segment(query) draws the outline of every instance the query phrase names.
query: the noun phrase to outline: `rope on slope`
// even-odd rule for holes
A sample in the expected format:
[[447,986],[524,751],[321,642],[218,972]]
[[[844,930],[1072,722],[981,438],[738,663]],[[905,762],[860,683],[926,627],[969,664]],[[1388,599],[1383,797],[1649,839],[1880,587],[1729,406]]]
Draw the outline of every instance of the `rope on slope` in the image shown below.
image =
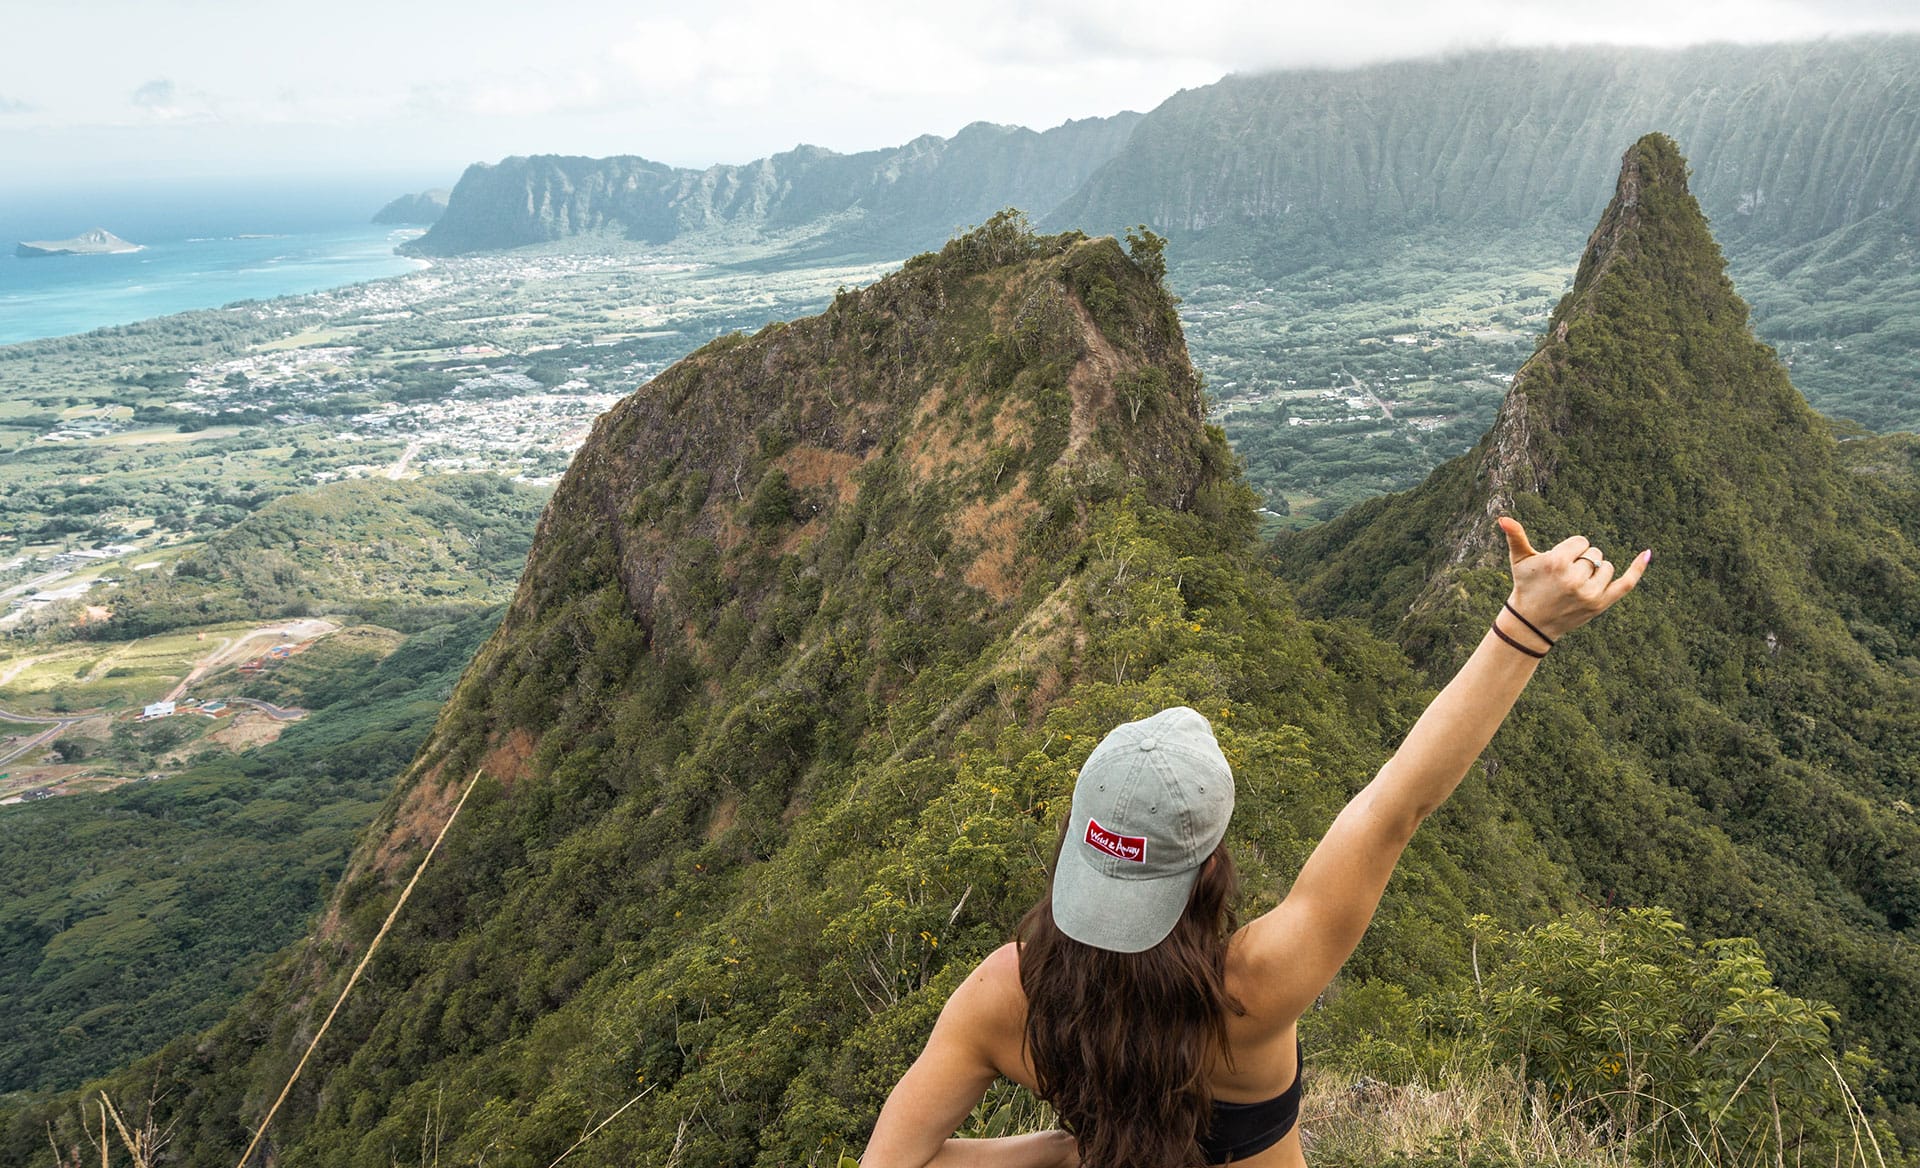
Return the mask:
[[318,1044],[324,1036],[345,1000],[378,949],[463,806],[483,771],[476,770],[452,811],[371,943],[366,953],[353,971],[321,1026],[313,1038],[240,1159],[236,1168],[244,1168],[260,1144],[278,1110],[284,1102]]

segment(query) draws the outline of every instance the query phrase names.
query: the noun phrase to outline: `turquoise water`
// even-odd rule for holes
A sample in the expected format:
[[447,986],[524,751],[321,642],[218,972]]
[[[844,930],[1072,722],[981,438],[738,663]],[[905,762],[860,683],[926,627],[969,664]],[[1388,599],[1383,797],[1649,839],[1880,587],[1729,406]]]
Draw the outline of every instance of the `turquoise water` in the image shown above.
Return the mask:
[[[372,226],[367,220],[389,199],[407,189],[389,183],[316,185],[308,183],[240,186],[231,183],[77,191],[0,192],[0,344],[64,335],[188,310],[218,307],[232,302],[316,291],[412,271],[421,265],[393,254],[393,247],[419,230]],[[121,255],[20,257],[13,254],[16,241],[69,238],[98,226],[146,249]]]

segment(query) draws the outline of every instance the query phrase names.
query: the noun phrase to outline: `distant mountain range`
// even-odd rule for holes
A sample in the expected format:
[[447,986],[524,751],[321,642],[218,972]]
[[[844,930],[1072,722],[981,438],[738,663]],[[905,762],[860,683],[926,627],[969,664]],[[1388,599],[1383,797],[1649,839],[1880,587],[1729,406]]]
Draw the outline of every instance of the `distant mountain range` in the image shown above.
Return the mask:
[[1071,122],[1043,133],[976,122],[948,140],[926,135],[898,148],[844,156],[810,146],[740,166],[683,170],[639,158],[517,157],[469,168],[452,193],[445,219],[409,250],[445,256],[607,231],[653,244],[721,227],[883,258],[931,246],[1004,206],[1016,205],[1047,226],[1105,232],[1144,222],[1175,237],[1219,235],[1221,245],[1238,248],[1246,231],[1322,246],[1387,231],[1540,229],[1590,222],[1601,210],[1620,142],[1660,129],[1693,153],[1697,194],[1717,230],[1731,241],[1759,235],[1776,244],[1803,243],[1874,219],[1910,231],[1920,217],[1920,40],[1912,36],[1759,46],[1713,45],[1674,51],[1599,47],[1479,52],[1342,71],[1307,70],[1240,76],[1177,94],[1151,112]]
[[1142,115],[1126,113],[1071,122],[1044,132],[976,122],[949,139],[923,135],[900,147],[845,155],[809,145],[744,165],[720,165],[701,170],[677,168],[630,155],[599,159],[545,155],[470,166],[453,191],[445,213],[428,234],[402,249],[418,255],[448,255],[540,243],[580,234],[611,233],[656,245],[696,232],[735,229],[761,237],[788,233],[810,242],[829,236],[833,248],[893,257],[933,244],[1009,205],[1041,209],[1058,205],[1122,148]]
[[[1510,582],[1490,520],[1516,513],[1543,543],[1584,531],[1620,561],[1651,544],[1655,564],[1635,596],[1555,649],[1476,774],[1416,838],[1329,1006],[1399,999],[1416,1047],[1441,1042],[1455,1013],[1530,1045],[1505,1065],[1535,1093],[1604,1123],[1606,1101],[1644,1093],[1727,1149],[1702,1161],[1836,1162],[1862,1129],[1832,1115],[1861,1108],[1892,1166],[1920,1139],[1920,980],[1910,956],[1920,928],[1920,481],[1910,436],[1838,441],[1752,333],[1672,140],[1649,134],[1629,150],[1575,279],[1481,444],[1410,493],[1361,504],[1315,532],[1266,548],[1225,436],[1209,425],[1156,242],[1033,235],[1005,214],[808,318],[714,339],[602,415],[544,511],[513,602],[355,851],[323,917],[224,1021],[68,1095],[0,1100],[0,1163],[79,1162],[101,1097],[138,1101],[195,1168],[243,1164],[273,1098],[285,1098],[261,1151],[274,1164],[381,1164],[429,1133],[435,1162],[556,1164],[605,1127],[578,1163],[801,1164],[852,1156],[949,995],[1036,898],[1070,788],[1093,743],[1114,723],[1178,703],[1206,712],[1239,776],[1233,845],[1254,904],[1284,882],[1497,610]],[[1630,945],[1602,953],[1603,996],[1559,947],[1535,972],[1571,989],[1485,990],[1483,929],[1553,919],[1589,900],[1616,909],[1670,906],[1700,938],[1759,937],[1700,948],[1744,979],[1695,1002]],[[1339,1076],[1392,1010],[1309,1015],[1322,1073]],[[1688,1163],[1622,1122],[1608,1152],[1645,1164]],[[1436,1065],[1463,1079],[1486,1049],[1459,1047]],[[1557,1070],[1568,1033],[1594,1048]],[[327,1007],[366,971],[337,1017]]]
[[1099,231],[1139,221],[1176,234],[1240,227],[1351,234],[1409,227],[1466,226],[1485,228],[1589,223],[1602,211],[1621,143],[1658,129],[1689,150],[1697,196],[1720,235],[1798,243],[1880,215],[1912,228],[1920,205],[1920,37],[1750,46],[1711,45],[1675,51],[1597,47],[1485,52],[1342,71],[1298,71],[1238,77],[1175,95],[1144,119],[1122,152],[1044,219]]

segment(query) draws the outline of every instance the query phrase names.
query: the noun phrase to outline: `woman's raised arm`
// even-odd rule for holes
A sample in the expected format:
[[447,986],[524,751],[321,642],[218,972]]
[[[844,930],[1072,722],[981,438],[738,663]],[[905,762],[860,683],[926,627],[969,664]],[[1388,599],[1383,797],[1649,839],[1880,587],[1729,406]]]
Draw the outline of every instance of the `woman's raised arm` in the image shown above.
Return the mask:
[[1533,550],[1519,521],[1504,516],[1499,522],[1508,539],[1513,585],[1508,602],[1467,662],[1428,707],[1375,779],[1346,806],[1309,858],[1284,902],[1244,930],[1249,959],[1271,968],[1265,1006],[1279,1016],[1298,1017],[1332,978],[1363,936],[1398,859],[1419,824],[1449,796],[1496,731],[1554,639],[1594,618],[1636,586],[1651,558],[1645,551],[1616,579],[1612,565],[1582,536],[1573,536],[1544,553]]

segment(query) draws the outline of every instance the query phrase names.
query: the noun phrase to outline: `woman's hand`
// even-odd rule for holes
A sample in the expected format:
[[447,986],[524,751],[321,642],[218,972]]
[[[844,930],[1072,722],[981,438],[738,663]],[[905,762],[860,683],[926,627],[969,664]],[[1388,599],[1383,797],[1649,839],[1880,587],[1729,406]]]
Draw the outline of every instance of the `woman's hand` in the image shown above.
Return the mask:
[[1641,552],[1616,580],[1614,566],[1583,536],[1571,536],[1544,553],[1533,549],[1522,526],[1515,518],[1503,516],[1497,521],[1508,540],[1513,587],[1508,604],[1547,637],[1555,639],[1593,619],[1634,588],[1650,563],[1651,549]]

